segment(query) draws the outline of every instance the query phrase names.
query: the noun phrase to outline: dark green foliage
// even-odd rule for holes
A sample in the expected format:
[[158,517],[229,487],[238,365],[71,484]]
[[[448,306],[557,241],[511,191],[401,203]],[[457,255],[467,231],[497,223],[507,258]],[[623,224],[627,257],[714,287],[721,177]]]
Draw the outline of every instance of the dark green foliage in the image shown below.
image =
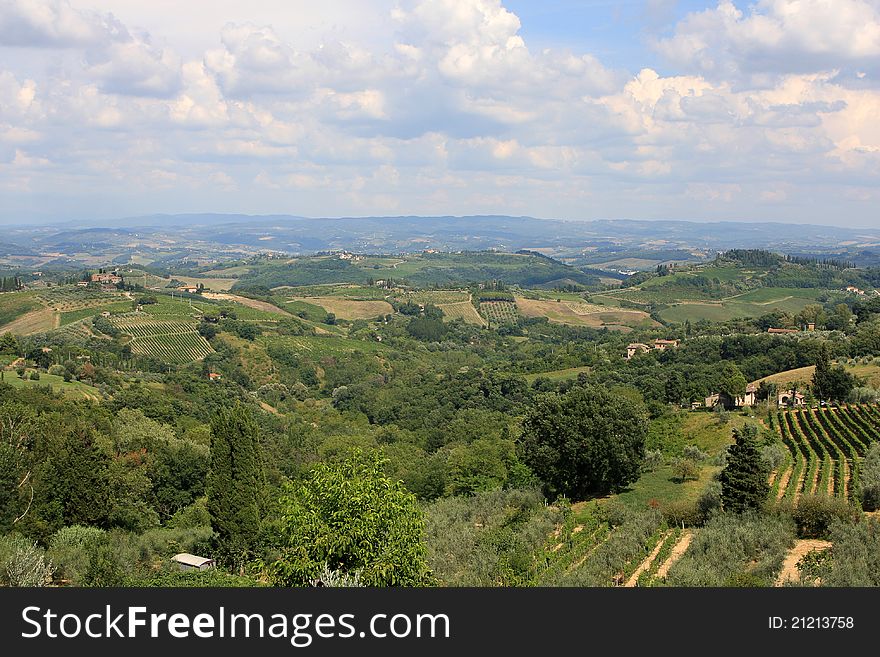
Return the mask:
[[865,511],[874,511],[880,509],[880,442],[876,442],[871,445],[861,465],[860,475],[861,489],[859,493],[862,505]]
[[831,366],[829,350],[823,347],[816,362],[816,368],[812,380],[812,387],[813,393],[818,399],[839,401],[847,399],[852,391],[856,387],[857,381],[853,375],[848,372],[841,366]]
[[837,520],[853,522],[859,519],[859,511],[842,499],[816,495],[803,495],[798,501],[792,516],[796,522],[799,535],[804,538],[827,538],[832,524]]
[[612,393],[602,388],[575,388],[563,395],[552,394],[541,396],[527,414],[522,426],[523,432],[520,442],[522,460],[543,482],[551,497],[562,495],[578,500],[596,493],[605,493],[623,488],[638,479],[644,454],[644,446],[647,429],[646,411],[641,403]]
[[438,342],[442,340],[448,331],[448,327],[440,320],[436,319],[430,319],[426,317],[418,317],[411,319],[406,329],[410,335],[416,339],[428,342]]
[[238,404],[227,410],[221,410],[211,422],[211,464],[207,482],[208,509],[212,526],[217,536],[217,560],[232,567],[239,567],[253,557],[260,526],[260,498],[262,482],[262,468],[258,436],[259,429],[250,410]]
[[832,564],[830,570],[822,580],[822,586],[839,587],[880,587],[880,522],[872,518],[859,523],[835,522],[830,528]]
[[355,452],[342,462],[318,464],[303,483],[286,485],[278,504],[277,536],[280,558],[265,565],[271,583],[281,586],[305,586],[320,575],[326,564],[331,570],[358,575],[366,586],[417,586],[427,583],[428,575],[422,538],[424,519],[414,496],[383,473],[383,461],[378,455]]
[[765,467],[757,442],[757,429],[753,426],[747,425],[741,429],[733,429],[735,444],[728,449],[727,464],[720,476],[723,509],[728,512],[739,513],[762,508],[769,492]]

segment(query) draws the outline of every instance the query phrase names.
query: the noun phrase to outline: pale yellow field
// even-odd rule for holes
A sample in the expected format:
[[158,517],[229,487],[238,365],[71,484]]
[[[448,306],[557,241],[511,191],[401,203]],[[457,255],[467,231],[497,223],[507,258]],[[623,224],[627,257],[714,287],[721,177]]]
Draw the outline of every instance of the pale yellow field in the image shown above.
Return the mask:
[[200,283],[204,285],[207,290],[221,292],[228,291],[237,281],[237,279],[229,278],[188,277],[175,275],[174,278],[188,285],[196,286]]
[[290,300],[295,301],[302,301],[321,307],[329,313],[333,313],[337,318],[349,320],[366,319],[374,319],[380,316],[393,313],[394,309],[388,302],[380,300],[352,300],[336,297],[298,297]]
[[482,326],[486,326],[486,321],[476,310],[470,301],[447,304],[442,304],[438,306],[443,312],[445,320],[450,321],[460,319],[467,323]]
[[60,326],[60,314],[48,308],[44,308],[30,312],[22,316],[0,328],[0,334],[10,332],[16,335],[29,335],[49,331]]
[[229,300],[251,308],[264,311],[270,313],[289,316],[290,313],[269,303],[241,296],[225,293],[202,293],[205,298],[217,300]]
[[[815,366],[810,366],[777,373],[753,382],[757,384],[763,381],[780,385],[790,384],[794,382],[801,382],[807,384],[811,382],[815,370]],[[880,365],[872,363],[866,364],[846,364],[847,370],[860,379],[865,380],[868,385],[874,387],[880,386]]]
[[527,317],[547,317],[550,321],[577,326],[596,328],[608,327],[606,328],[626,331],[637,325],[653,326],[657,324],[645,312],[631,310],[614,310],[580,302],[560,302],[549,300],[536,300],[517,297],[516,302],[521,314]]

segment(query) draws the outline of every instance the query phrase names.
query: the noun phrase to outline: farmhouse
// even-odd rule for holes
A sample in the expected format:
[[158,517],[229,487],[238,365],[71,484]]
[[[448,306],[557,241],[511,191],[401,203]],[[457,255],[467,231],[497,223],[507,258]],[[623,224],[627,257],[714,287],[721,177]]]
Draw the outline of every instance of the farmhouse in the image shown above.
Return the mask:
[[657,350],[664,351],[669,348],[675,348],[679,346],[680,342],[679,340],[672,340],[658,339],[654,341],[653,348]]
[[729,410],[735,408],[741,408],[747,406],[754,406],[757,401],[757,385],[749,383],[744,394],[733,398],[729,395],[725,393],[715,393],[705,398],[704,403],[705,407],[709,408],[713,408],[720,405]]
[[92,274],[90,278],[91,282],[95,283],[99,283],[103,285],[114,285],[121,282],[123,278],[114,273],[98,273],[96,274]]
[[859,295],[864,295],[866,294],[864,290],[859,289],[858,287],[853,286],[849,286],[845,288],[846,292]]
[[222,377],[219,373],[212,372],[208,374],[208,379],[213,382],[219,381]]
[[675,348],[679,346],[680,342],[679,340],[674,340],[656,339],[651,346],[643,343],[631,343],[627,348],[627,354],[626,359],[629,360],[638,353],[647,353],[652,350],[665,351],[671,348]]
[[88,282],[86,281],[80,281],[76,283],[77,288],[78,287],[86,287],[88,286]]
[[194,294],[198,292],[199,288],[196,286],[183,286],[178,288],[177,287],[177,291],[183,293],[187,293]]
[[784,406],[803,407],[805,404],[805,396],[801,393],[793,389],[792,390],[782,391],[778,394],[777,402],[779,406]]
[[215,566],[215,560],[209,558],[201,557],[187,553],[182,553],[174,556],[171,560],[179,565],[180,569],[184,571],[199,570],[199,571],[211,569]]

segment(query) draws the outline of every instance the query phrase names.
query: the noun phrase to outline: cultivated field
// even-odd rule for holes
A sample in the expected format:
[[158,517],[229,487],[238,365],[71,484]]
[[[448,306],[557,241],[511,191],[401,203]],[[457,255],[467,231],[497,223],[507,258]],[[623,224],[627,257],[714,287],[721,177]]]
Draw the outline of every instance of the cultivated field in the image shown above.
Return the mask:
[[388,302],[381,300],[358,301],[337,297],[310,297],[300,298],[292,298],[293,301],[299,301],[319,306],[329,313],[333,313],[338,318],[348,320],[356,320],[360,319],[373,320],[380,316],[393,313],[394,309]]
[[0,328],[0,334],[8,332],[18,335],[24,336],[42,332],[46,332],[58,327],[59,323],[59,314],[48,308],[27,312]]
[[515,324],[519,317],[517,306],[515,303],[507,301],[490,301],[480,303],[480,313],[487,319],[491,326],[497,326],[503,324]]
[[470,301],[464,301],[464,302],[444,304],[439,304],[438,307],[443,311],[445,320],[450,321],[460,319],[466,323],[475,325],[486,326],[487,322],[476,310]]
[[112,320],[117,329],[133,337],[129,344],[134,354],[154,357],[172,363],[186,363],[201,359],[213,352],[213,349],[204,337],[197,332],[193,323],[169,320],[158,320],[138,314],[119,317]]
[[849,406],[839,408],[815,410],[811,409],[779,411],[772,421],[788,451],[788,462],[770,477],[775,499],[796,501],[803,495],[820,495],[851,499],[859,489],[859,473],[861,461],[871,443],[880,439],[880,407],[873,405]]
[[627,331],[637,327],[649,327],[657,325],[647,313],[638,310],[610,309],[599,305],[576,301],[535,300],[517,296],[516,303],[521,313],[526,317],[546,317],[551,321],[570,325],[594,328],[609,328]]

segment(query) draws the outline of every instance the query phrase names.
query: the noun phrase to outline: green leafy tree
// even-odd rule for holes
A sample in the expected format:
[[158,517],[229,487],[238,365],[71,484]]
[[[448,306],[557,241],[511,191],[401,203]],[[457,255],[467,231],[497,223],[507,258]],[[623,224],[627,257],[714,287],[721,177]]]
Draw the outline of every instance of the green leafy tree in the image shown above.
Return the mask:
[[726,361],[721,366],[718,379],[718,390],[720,394],[725,395],[734,400],[745,393],[747,385],[746,379],[738,367],[732,362]]
[[228,566],[241,568],[253,555],[260,526],[259,500],[261,495],[262,471],[258,438],[258,427],[250,411],[239,403],[232,408],[220,410],[211,421],[211,462],[207,482],[208,510],[211,517],[211,524],[217,536],[217,559]]
[[823,345],[816,362],[816,368],[813,375],[811,384],[813,393],[818,399],[829,400],[846,400],[857,384],[856,378],[841,366],[831,366],[829,350]]
[[747,425],[740,429],[733,429],[735,444],[728,449],[727,464],[719,476],[722,487],[722,502],[724,510],[735,513],[742,513],[751,509],[760,509],[766,499],[769,491],[765,466],[757,443],[758,429],[753,425]]
[[305,586],[319,577],[325,568],[359,577],[365,586],[418,586],[428,583],[425,546],[422,541],[424,519],[414,495],[407,491],[401,482],[395,482],[383,473],[384,461],[377,453],[364,454],[357,450],[340,463],[319,463],[303,483],[287,485],[278,503],[279,513],[277,524],[281,557],[265,566],[271,583],[281,586]]
[[638,479],[644,455],[644,447],[647,430],[647,413],[641,402],[598,388],[576,388],[563,395],[550,394],[540,397],[524,419],[520,441],[522,460],[544,483],[548,493],[554,496],[564,495],[572,499],[581,499],[594,493],[604,493],[623,488]]

